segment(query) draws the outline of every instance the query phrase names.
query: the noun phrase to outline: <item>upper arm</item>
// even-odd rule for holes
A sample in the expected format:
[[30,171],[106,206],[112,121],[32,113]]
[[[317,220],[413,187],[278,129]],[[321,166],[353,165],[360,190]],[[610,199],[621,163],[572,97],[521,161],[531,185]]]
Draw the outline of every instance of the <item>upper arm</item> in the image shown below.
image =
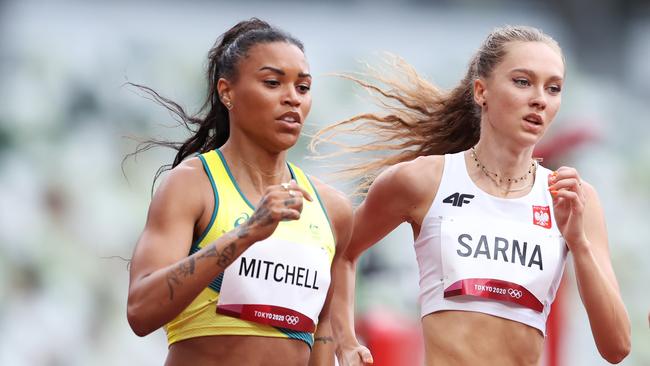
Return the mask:
[[130,267],[130,278],[131,284],[159,269],[170,265],[187,256],[193,239],[195,226],[205,209],[204,186],[207,180],[198,159],[191,159],[173,169],[157,190],[150,205],[145,226],[135,248]]
[[614,271],[611,262],[608,241],[608,237],[603,210],[597,193],[593,186],[583,180],[582,182],[586,200],[584,211],[584,222],[583,222],[585,234],[592,246],[592,252],[600,267],[604,272],[611,284],[618,290],[618,285]]
[[389,168],[380,174],[372,184],[364,200],[354,213],[354,228],[346,256],[356,258],[366,249],[378,241],[402,223],[407,222],[419,226],[429,208],[438,188],[444,162],[444,156],[419,157],[412,161],[398,164]]

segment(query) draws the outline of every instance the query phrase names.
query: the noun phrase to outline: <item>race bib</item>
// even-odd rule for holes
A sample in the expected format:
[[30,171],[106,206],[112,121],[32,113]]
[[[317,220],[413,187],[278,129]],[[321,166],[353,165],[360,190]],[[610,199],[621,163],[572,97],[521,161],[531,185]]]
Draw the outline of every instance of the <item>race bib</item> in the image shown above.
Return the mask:
[[327,250],[318,246],[301,244],[272,238],[255,243],[225,270],[217,307],[218,313],[268,325],[306,332],[314,332],[330,283],[330,262]]
[[516,303],[539,312],[543,311],[548,293],[559,271],[563,269],[566,250],[562,239],[559,233],[534,226],[512,222],[506,223],[495,221],[460,218],[442,218],[441,223],[441,250],[443,274],[444,294],[446,298],[462,295],[474,296]]

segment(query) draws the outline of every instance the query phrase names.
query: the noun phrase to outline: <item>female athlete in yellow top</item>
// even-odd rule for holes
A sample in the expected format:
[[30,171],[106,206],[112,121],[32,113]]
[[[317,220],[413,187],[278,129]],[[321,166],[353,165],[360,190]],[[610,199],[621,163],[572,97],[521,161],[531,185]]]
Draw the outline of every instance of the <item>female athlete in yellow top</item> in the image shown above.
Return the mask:
[[145,227],[138,241],[132,258],[128,299],[128,320],[135,333],[144,336],[161,327],[166,330],[169,346],[166,365],[332,365],[334,358],[328,307],[331,264],[350,237],[352,210],[348,200],[332,188],[308,176],[296,166],[286,161],[287,150],[295,144],[311,107],[311,77],[302,44],[298,40],[258,19],[238,23],[225,33],[209,52],[208,93],[204,116],[189,116],[176,104],[145,87],[141,88],[197,129],[189,140],[175,146],[178,151],[170,172],[153,197]]

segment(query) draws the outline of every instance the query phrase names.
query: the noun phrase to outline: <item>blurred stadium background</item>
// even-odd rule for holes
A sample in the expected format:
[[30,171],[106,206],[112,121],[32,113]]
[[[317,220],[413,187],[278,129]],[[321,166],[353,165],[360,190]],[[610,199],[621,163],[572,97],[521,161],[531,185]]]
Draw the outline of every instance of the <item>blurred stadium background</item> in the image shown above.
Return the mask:
[[[632,323],[633,350],[622,365],[650,365],[650,333],[648,328],[650,261],[648,213],[650,199],[650,3],[646,0],[537,0],[339,1],[113,1],[0,1],[0,365],[163,365],[167,346],[162,330],[140,339],[130,331],[125,315],[128,280],[127,262],[145,220],[153,175],[160,165],[171,162],[174,153],[160,148],[127,160],[122,174],[121,160],[137,146],[128,136],[179,139],[186,135],[163,109],[122,85],[127,81],[146,84],[194,111],[200,106],[205,90],[204,75],[205,57],[216,37],[239,20],[257,16],[289,31],[304,42],[314,77],[314,102],[305,135],[324,125],[371,108],[366,97],[349,82],[328,75],[333,72],[364,70],[360,60],[376,64],[385,50],[402,56],[430,80],[450,89],[463,77],[470,56],[490,29],[505,24],[526,24],[540,27],[559,41],[567,58],[567,80],[560,114],[541,147],[550,165],[573,164],[600,192],[608,222],[612,259]],[[421,350],[418,327],[417,270],[409,229],[403,226],[364,256],[359,273],[357,301],[361,332],[385,365],[417,365]],[[545,355],[547,365],[601,365],[569,266],[562,297],[558,347]],[[350,186],[327,177],[332,167],[308,158],[306,135],[290,153],[291,160],[349,193]]]

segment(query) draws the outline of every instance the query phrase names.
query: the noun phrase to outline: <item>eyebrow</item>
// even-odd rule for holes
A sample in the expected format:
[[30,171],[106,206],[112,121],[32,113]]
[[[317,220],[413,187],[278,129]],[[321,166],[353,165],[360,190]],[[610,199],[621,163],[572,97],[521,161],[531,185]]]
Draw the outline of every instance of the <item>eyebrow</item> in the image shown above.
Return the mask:
[[[537,74],[532,70],[524,68],[519,68],[511,70],[511,72],[521,72],[527,74],[531,76],[537,76]],[[550,80],[555,81],[560,80],[558,81],[563,81],[563,77],[562,77],[555,75],[550,77]]]
[[[268,70],[283,76],[287,74],[282,70],[274,67],[268,66],[262,66],[258,71]],[[311,74],[302,72],[298,73],[299,78],[304,78],[309,77],[307,78],[312,78]]]

